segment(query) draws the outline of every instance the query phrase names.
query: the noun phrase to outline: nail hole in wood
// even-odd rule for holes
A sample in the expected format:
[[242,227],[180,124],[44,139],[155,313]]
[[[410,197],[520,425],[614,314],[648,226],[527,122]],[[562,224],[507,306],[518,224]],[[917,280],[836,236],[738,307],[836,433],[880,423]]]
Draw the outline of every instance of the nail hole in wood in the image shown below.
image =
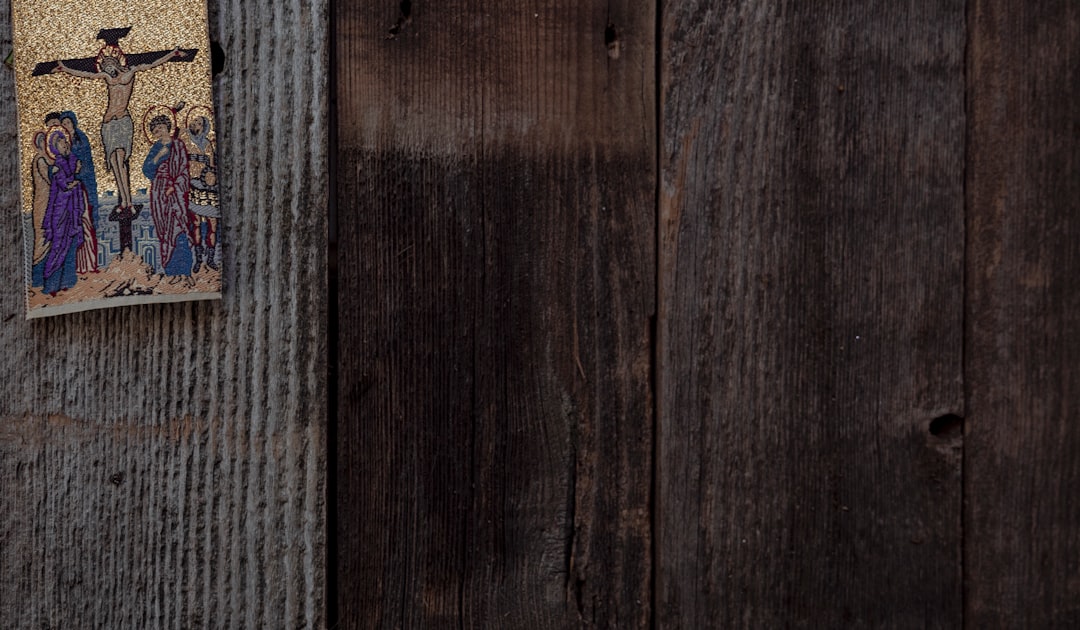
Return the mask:
[[389,30],[389,34],[386,39],[392,39],[396,37],[406,25],[411,22],[411,8],[412,4],[411,0],[401,0],[399,7],[400,15],[396,22]]
[[116,472],[110,476],[109,480],[113,485],[118,486],[122,484],[124,480],[124,472]]
[[954,435],[962,434],[964,418],[955,414],[945,414],[931,421],[929,427],[929,432],[933,435],[939,437],[950,437]]
[[219,43],[214,40],[211,44],[212,75],[215,76],[223,72],[225,64],[225,54],[223,49]]
[[614,25],[609,23],[605,29],[604,35],[604,39],[607,49],[609,58],[614,59],[618,59],[620,52],[620,43],[618,33]]

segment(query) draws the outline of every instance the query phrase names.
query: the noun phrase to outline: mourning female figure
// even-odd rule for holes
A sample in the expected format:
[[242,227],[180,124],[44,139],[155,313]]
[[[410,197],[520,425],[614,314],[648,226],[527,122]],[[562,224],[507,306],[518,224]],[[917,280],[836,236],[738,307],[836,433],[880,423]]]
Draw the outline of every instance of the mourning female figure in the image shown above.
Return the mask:
[[81,164],[78,178],[83,184],[87,192],[91,219],[96,230],[99,205],[95,167],[91,147],[87,136],[79,125],[77,115],[72,111],[68,110],[60,112],[55,112],[45,115],[45,127],[62,126],[71,140],[71,150]]
[[162,265],[165,274],[171,276],[190,275],[192,266],[191,243],[195,220],[189,208],[190,176],[187,151],[183,142],[175,138],[173,118],[164,114],[153,117],[148,124],[150,135],[156,140],[143,163],[143,174],[151,181],[150,200],[151,214],[160,245]]
[[46,150],[47,132],[37,132],[34,136],[33,140],[35,152],[31,167],[31,178],[33,195],[32,208],[32,225],[34,233],[32,259],[32,285],[37,287],[44,286],[43,272],[45,261],[50,245],[44,238],[42,227],[49,204],[51,181],[51,171],[55,162]]
[[60,114],[62,127],[66,130],[71,141],[71,150],[80,163],[77,178],[86,189],[88,200],[88,211],[82,220],[84,235],[84,240],[77,253],[76,262],[77,272],[81,274],[97,271],[97,240],[96,233],[98,210],[97,185],[91,150],[87,136],[78,126],[77,117],[73,111],[65,111]]
[[61,129],[55,129],[48,134],[48,147],[55,159],[47,206],[42,225],[43,236],[49,247],[43,271],[45,292],[55,296],[59,291],[68,289],[75,285],[76,280],[75,263],[76,251],[83,242],[83,216],[88,213],[88,202],[85,187],[77,178],[79,167],[78,159],[71,151],[71,145],[66,132]]

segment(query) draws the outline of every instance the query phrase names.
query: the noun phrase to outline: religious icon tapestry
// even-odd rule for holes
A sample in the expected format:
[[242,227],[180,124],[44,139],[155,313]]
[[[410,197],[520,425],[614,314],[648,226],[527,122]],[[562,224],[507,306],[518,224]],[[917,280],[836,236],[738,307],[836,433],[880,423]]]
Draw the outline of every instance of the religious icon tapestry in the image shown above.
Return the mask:
[[220,209],[206,0],[12,0],[22,199],[20,216],[24,239],[27,318],[34,318],[122,305],[220,298],[222,253],[218,240]]

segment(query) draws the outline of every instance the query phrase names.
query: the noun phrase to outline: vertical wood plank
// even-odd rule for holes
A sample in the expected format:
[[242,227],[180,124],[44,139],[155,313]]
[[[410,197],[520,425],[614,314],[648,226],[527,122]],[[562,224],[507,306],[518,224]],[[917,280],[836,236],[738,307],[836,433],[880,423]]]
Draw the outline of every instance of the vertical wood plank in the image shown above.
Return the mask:
[[654,312],[655,166],[652,3],[545,0],[528,4],[451,0],[442,4],[338,2],[337,94],[340,116],[340,409],[338,451],[338,601],[342,627],[644,627],[649,619],[649,499],[651,455],[650,319]]
[[[23,320],[22,251],[15,223],[18,190],[13,79],[0,70],[0,138],[9,149],[0,163],[0,204],[11,228],[0,239],[0,308],[3,381],[0,390],[0,621],[9,628],[320,627],[324,620],[325,349],[326,113],[326,2],[229,1],[211,4],[211,34],[226,49],[226,70],[216,80],[225,266],[222,302],[132,307],[27,322]],[[10,50],[10,6],[0,5],[0,48]]]
[[658,627],[955,627],[961,622],[961,435],[948,421],[929,426],[935,418],[962,412],[964,73],[964,2],[683,2],[665,3],[662,15],[659,413],[656,598]]
[[1080,293],[1076,288],[1080,270],[1080,108],[1080,4],[1066,0],[1023,3],[975,0],[970,5],[968,223],[967,407],[965,489],[967,624],[973,628],[1071,628],[1080,626],[1080,462],[1080,438],[1075,407],[1080,386]]

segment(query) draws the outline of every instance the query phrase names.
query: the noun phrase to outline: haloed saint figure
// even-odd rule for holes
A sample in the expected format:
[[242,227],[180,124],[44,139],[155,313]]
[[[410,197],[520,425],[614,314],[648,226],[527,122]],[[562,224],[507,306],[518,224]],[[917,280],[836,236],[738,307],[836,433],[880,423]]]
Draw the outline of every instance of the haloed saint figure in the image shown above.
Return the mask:
[[49,250],[44,259],[43,278],[44,291],[52,296],[75,285],[77,276],[75,268],[77,251],[84,241],[82,220],[88,209],[87,191],[77,177],[80,167],[78,159],[71,151],[71,143],[64,129],[54,128],[47,136],[47,146],[53,160],[50,190],[42,226],[43,238]]
[[185,143],[176,137],[175,112],[168,108],[159,107],[148,110],[149,121],[146,125],[149,136],[155,140],[144,161],[143,174],[151,181],[150,204],[155,230],[159,240],[164,273],[168,276],[189,276],[192,270],[191,247],[195,217],[189,208],[191,185],[189,159]]

